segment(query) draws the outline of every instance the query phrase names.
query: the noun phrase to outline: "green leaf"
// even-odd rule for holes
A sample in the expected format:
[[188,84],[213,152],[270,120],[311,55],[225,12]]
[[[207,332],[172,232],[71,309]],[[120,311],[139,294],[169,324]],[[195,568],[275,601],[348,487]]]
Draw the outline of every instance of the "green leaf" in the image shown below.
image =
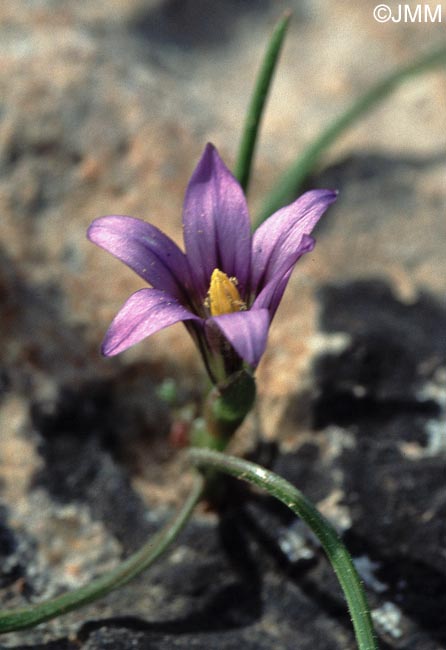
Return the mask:
[[346,131],[377,104],[393,92],[402,82],[437,66],[446,64],[446,47],[431,51],[426,55],[395,71],[381,80],[358,99],[342,114],[332,122],[328,126],[304,151],[278,181],[272,191],[267,195],[255,225],[257,227],[272,214],[280,208],[294,200],[308,176],[313,173],[327,149]]
[[245,120],[235,168],[235,174],[246,194],[249,185],[252,163],[259,129],[263,112],[282,46],[290,19],[291,13],[287,11],[278,22],[272,34],[258,75]]
[[296,488],[284,479],[260,466],[250,462],[218,452],[201,449],[190,449],[188,455],[193,464],[199,468],[210,470],[217,470],[253,484],[265,490],[288,507],[305,522],[317,537],[325,551],[337,576],[346,598],[352,621],[358,645],[359,650],[378,650],[369,608],[364,590],[359,576],[348,552],[335,530],[306,497]]
[[168,548],[177,537],[189,519],[203,492],[204,484],[202,477],[197,476],[193,487],[186,501],[173,520],[169,523],[140,549],[114,569],[86,585],[50,600],[26,608],[0,612],[0,633],[4,633],[33,627],[45,621],[55,618],[86,605],[102,597],[125,584],[144,571]]

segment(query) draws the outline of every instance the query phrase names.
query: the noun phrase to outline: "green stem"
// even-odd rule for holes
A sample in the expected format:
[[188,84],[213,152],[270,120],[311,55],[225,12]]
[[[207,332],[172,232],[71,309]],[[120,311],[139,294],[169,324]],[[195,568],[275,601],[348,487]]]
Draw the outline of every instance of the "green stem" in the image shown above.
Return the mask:
[[345,595],[352,620],[359,650],[378,650],[377,642],[375,638],[370,612],[365,593],[359,577],[348,551],[333,528],[305,496],[297,489],[284,479],[256,464],[217,452],[200,449],[191,449],[188,453],[191,461],[197,467],[217,470],[254,484],[267,491],[287,506],[307,524],[318,538],[326,553],[338,578]]
[[380,81],[355,102],[342,114],[331,123],[304,151],[278,181],[265,200],[255,226],[256,228],[267,218],[282,206],[292,201],[298,193],[309,174],[314,171],[320,159],[327,149],[349,128],[374,106],[388,96],[400,83],[413,76],[439,65],[446,63],[446,48],[444,47],[433,51],[402,68],[395,71]]
[[203,492],[204,480],[198,476],[186,501],[173,520],[169,523],[140,549],[114,569],[84,586],[45,602],[21,609],[0,612],[0,633],[4,633],[29,628],[83,606],[104,596],[113,590],[122,586],[144,571],[164,552],[177,537],[189,519]]
[[288,11],[278,22],[271,36],[256,82],[247,113],[238,152],[235,168],[235,174],[246,194],[249,184],[252,162],[262,115],[271,83],[280,53],[291,15]]

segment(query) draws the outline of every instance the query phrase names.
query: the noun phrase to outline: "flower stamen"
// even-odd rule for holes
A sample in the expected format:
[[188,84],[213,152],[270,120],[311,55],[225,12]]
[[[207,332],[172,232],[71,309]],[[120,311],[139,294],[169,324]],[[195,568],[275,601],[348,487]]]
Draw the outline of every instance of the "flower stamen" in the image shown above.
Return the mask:
[[209,309],[211,316],[214,316],[246,310],[246,305],[240,296],[237,286],[238,282],[236,278],[230,278],[223,272],[218,269],[214,269],[211,277],[210,286],[205,304]]

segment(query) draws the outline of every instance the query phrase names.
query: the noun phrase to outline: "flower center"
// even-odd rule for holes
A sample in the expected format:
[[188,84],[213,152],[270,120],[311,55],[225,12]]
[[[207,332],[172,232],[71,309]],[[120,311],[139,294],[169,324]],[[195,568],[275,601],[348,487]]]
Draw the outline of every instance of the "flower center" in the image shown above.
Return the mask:
[[230,278],[223,272],[215,268],[212,274],[207,298],[205,305],[209,308],[211,316],[214,316],[246,310],[246,305],[241,298],[237,286],[237,278]]

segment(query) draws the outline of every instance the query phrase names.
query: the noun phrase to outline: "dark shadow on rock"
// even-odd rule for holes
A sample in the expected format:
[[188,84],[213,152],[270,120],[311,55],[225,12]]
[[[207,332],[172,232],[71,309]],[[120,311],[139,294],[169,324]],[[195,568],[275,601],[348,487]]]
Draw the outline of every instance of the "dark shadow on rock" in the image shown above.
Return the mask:
[[[102,629],[112,638],[114,631],[127,629],[132,637],[138,633],[147,645],[168,638],[179,647],[189,637],[199,644],[203,634],[210,640],[215,637],[215,647],[230,648],[245,647],[243,636],[263,621],[265,602],[270,609],[278,608],[287,624],[294,620],[292,603],[298,595],[293,584],[303,595],[305,606],[342,625],[348,633],[352,627],[338,587],[335,595],[326,589],[326,582],[309,577],[322,556],[319,548],[315,557],[297,562],[290,562],[278,543],[277,533],[289,524],[293,516],[285,506],[269,498],[237,493],[235,489],[227,506],[221,514],[218,525],[218,538],[214,541],[193,521],[184,532],[183,543],[188,547],[201,548],[197,561],[185,562],[180,566],[158,565],[152,568],[152,579],[159,582],[176,596],[180,595],[197,604],[186,617],[161,621],[150,622],[137,617],[114,617],[85,623],[77,635],[81,642],[89,641]],[[270,582],[272,574],[277,576],[283,592],[283,602]],[[262,648],[259,639],[263,633],[252,631],[252,648]],[[326,647],[335,647],[328,639]],[[296,602],[296,612],[303,605]],[[335,580],[332,576],[335,592],[336,588]]]
[[404,172],[428,170],[433,167],[446,163],[446,156],[443,150],[424,156],[419,155],[415,156],[405,155],[395,156],[387,155],[379,152],[357,153],[352,154],[324,169],[321,173],[317,175],[318,181],[330,182],[338,186],[342,186],[350,182],[366,181],[378,177],[388,179],[390,184],[394,187],[394,180],[399,179],[398,188],[404,180]]
[[180,593],[198,606],[187,615],[171,620],[149,622],[136,617],[115,617],[98,621],[90,621],[84,624],[78,634],[78,638],[83,641],[87,640],[95,630],[103,628],[125,628],[132,631],[150,633],[149,640],[154,635],[171,635],[177,637],[184,635],[196,635],[221,632],[227,633],[232,630],[248,627],[260,619],[262,615],[261,595],[262,591],[262,578],[253,556],[240,513],[234,510],[222,516],[218,525],[218,535],[213,542],[211,536],[204,534],[199,525],[191,523],[183,540],[187,545],[200,546],[200,557],[190,565],[185,561],[182,566],[160,565],[154,569],[156,574],[155,580],[159,580],[168,591],[172,589],[176,596]]
[[243,509],[238,506],[228,510],[219,518],[219,538],[224,552],[232,570],[238,577],[244,596],[241,601],[244,605],[237,614],[236,619],[240,621],[240,625],[249,625],[262,616],[262,604],[261,600],[262,586],[262,575],[261,568],[256,560],[246,528]]
[[446,560],[438,551],[438,546],[446,532],[446,497],[444,493],[444,457],[440,455],[423,457],[416,459],[406,458],[394,445],[383,446],[379,440],[361,439],[354,448],[344,450],[338,460],[344,471],[345,501],[351,508],[355,516],[355,532],[374,543],[378,548],[403,546],[405,554],[426,559],[424,554],[429,552],[431,565],[446,572]]
[[116,617],[90,621],[84,624],[78,633],[78,638],[83,641],[89,638],[92,632],[105,627],[110,628],[125,628],[132,631],[143,631],[147,633],[177,636],[206,634],[210,632],[226,632],[250,625],[258,616],[255,607],[252,612],[252,600],[240,585],[234,583],[223,588],[205,609],[198,611],[183,619],[179,618],[175,620],[153,622],[149,622],[137,617]]
[[[354,557],[365,554],[372,559],[376,566],[375,576],[386,588],[384,594],[387,601],[394,602],[419,629],[424,630],[429,638],[438,643],[446,644],[446,621],[444,615],[446,608],[446,593],[444,587],[446,583],[446,571],[438,570],[429,563],[441,543],[441,539],[444,535],[444,524],[438,522],[440,540],[432,549],[432,544],[425,547],[425,560],[421,559],[420,548],[403,549],[406,539],[398,521],[394,517],[395,533],[399,533],[399,544],[394,539],[382,540],[380,545],[370,532],[375,528],[379,527],[379,523],[391,516],[384,511],[379,518],[374,511],[368,517],[364,512],[363,526],[356,525],[346,533],[344,541]],[[393,528],[391,520],[387,525]],[[434,537],[431,532],[430,537]]]
[[0,505],[0,589],[7,587],[24,575],[24,569],[19,563],[15,561],[9,565],[9,558],[14,555],[17,548],[17,539],[13,532],[6,526],[5,522],[7,518],[6,508]]
[[[35,403],[32,408],[33,423],[42,438],[38,448],[44,463],[34,478],[34,485],[44,486],[56,502],[83,502],[88,504],[94,517],[102,521],[124,546],[126,553],[135,550],[155,529],[153,524],[149,524],[145,515],[147,509],[142,499],[132,488],[130,480],[130,469],[126,464],[131,448],[145,438],[148,446],[152,437],[166,438],[169,420],[165,405],[157,400],[153,389],[152,399],[136,401],[126,399],[132,392],[129,388],[139,369],[135,367],[123,371],[124,379],[118,376],[112,379],[87,382],[76,389],[62,388],[56,401]],[[150,381],[147,375],[147,369],[140,368],[141,376],[150,398]]]
[[[255,563],[252,558],[252,574],[246,577],[252,582],[253,575],[259,575],[257,587],[258,592],[262,591],[262,602],[267,601],[271,588],[268,578],[272,573],[282,579],[284,591],[295,586],[304,599],[322,615],[342,626],[347,633],[351,632],[351,621],[339,586],[318,541],[311,532],[285,505],[269,496],[249,493],[231,503],[238,503],[237,512],[229,519],[228,535],[232,548],[238,549],[241,570],[249,564],[240,552],[243,547],[237,535],[231,539],[236,526],[232,523],[234,516],[245,538],[251,540],[255,555]],[[316,485],[321,477],[312,471],[311,459],[318,465],[315,455],[310,449],[303,448],[301,454],[281,454],[277,458],[273,469],[296,485],[301,485],[301,480],[309,488],[305,476],[312,482],[319,495],[326,495],[330,489],[330,484],[323,480],[321,485]],[[297,534],[298,538],[298,549],[292,547]],[[291,610],[287,611],[287,616],[292,616]],[[288,600],[284,594],[284,603]]]
[[[309,177],[305,185],[305,189],[311,189],[316,186],[325,187],[334,187],[341,191],[345,187],[352,184],[360,184],[364,187],[368,181],[381,180],[381,193],[387,194],[394,196],[403,192],[412,196],[414,190],[411,178],[413,172],[425,171],[446,163],[446,156],[443,150],[425,156],[393,155],[393,156],[371,151],[365,154],[355,153],[325,168],[318,173]],[[321,233],[325,223],[330,220],[321,220]]]
[[427,563],[398,555],[386,557],[381,572],[383,578],[389,584],[396,601],[401,608],[420,628],[425,630],[434,641],[441,643],[446,643],[446,622],[444,614],[446,610],[446,574],[435,570]]
[[[339,190],[339,202],[343,199],[344,193],[348,193],[350,206],[360,205],[365,218],[361,222],[361,233],[370,233],[371,243],[377,227],[385,228],[387,214],[373,207],[377,202],[386,209],[392,210],[397,206],[399,211],[407,205],[407,211],[412,212],[417,200],[416,196],[417,188],[416,178],[427,173],[431,169],[438,169],[446,164],[446,156],[443,150],[423,156],[419,155],[386,155],[379,152],[355,153],[309,176],[300,190],[296,193],[296,197],[304,190],[310,190],[316,187],[327,187]],[[336,209],[333,217],[321,219],[315,229],[316,236],[329,236],[333,229],[341,227],[341,221],[337,218],[340,214]],[[440,196],[430,198],[432,209],[442,215],[444,199]],[[364,210],[363,205],[369,206]]]
[[350,336],[350,341],[343,352],[321,356],[315,362],[315,373],[318,396],[314,404],[314,428],[320,429],[330,424],[347,425],[364,422],[369,429],[372,422],[378,427],[394,417],[430,419],[440,416],[440,406],[432,398],[420,396],[423,386],[446,361],[446,310],[428,295],[422,294],[414,304],[405,304],[399,301],[383,281],[356,281],[342,286],[329,286],[320,290],[322,330],[330,333],[341,332]]
[[256,447],[247,455],[247,460],[257,463],[268,469],[272,468],[279,453],[279,446],[276,441],[272,441],[260,439],[257,443]]
[[[245,528],[255,541],[259,548],[256,557],[264,575],[268,576],[268,571],[272,571],[283,580],[283,585],[294,585],[304,599],[318,611],[319,616],[324,616],[344,629],[346,634],[351,634],[351,620],[345,604],[345,600],[331,567],[318,541],[307,527],[287,508],[276,500],[269,497],[257,495],[244,505],[243,514]],[[380,649],[389,650],[391,647],[380,638]],[[299,482],[292,478],[292,469],[287,478],[294,484],[299,486]],[[292,457],[287,459],[288,453],[282,457],[292,465]],[[263,593],[268,593],[268,579]],[[293,547],[297,536],[297,549]],[[311,467],[307,470],[311,473]]]
[[207,0],[166,0],[154,8],[136,15],[129,27],[132,33],[150,44],[171,45],[184,51],[203,50],[214,49],[226,44],[232,40],[235,27],[240,18],[247,15],[255,19],[258,14],[263,15],[271,12],[278,3],[273,0],[215,0],[211,3]]
[[[2,359],[3,391],[26,396],[30,406],[32,423],[40,438],[39,451],[43,460],[43,467],[34,478],[34,485],[44,486],[56,502],[84,501],[88,503],[94,516],[103,521],[122,542],[126,551],[130,551],[139,545],[151,529],[144,515],[146,509],[142,501],[131,488],[129,476],[133,469],[131,465],[139,447],[150,446],[153,440],[165,440],[170,423],[167,406],[156,396],[156,383],[159,378],[159,370],[147,364],[135,364],[122,368],[118,366],[115,375],[108,379],[97,378],[97,372],[88,356],[90,348],[85,340],[83,328],[68,319],[60,286],[44,284],[37,285],[19,273],[5,252],[0,258],[0,289],[1,301],[0,336],[7,352]],[[40,373],[49,378],[55,396],[45,400],[36,396]]]
[[15,352],[3,355],[3,363],[2,376],[6,380],[5,389],[13,390],[31,397],[33,385],[33,373],[43,371],[55,376],[62,373],[66,366],[81,368],[86,365],[82,327],[75,323],[70,324],[67,320],[64,310],[66,303],[61,287],[56,283],[34,283],[16,268],[15,263],[5,251],[0,248],[0,337],[6,350]]
[[[444,415],[441,400],[424,388],[438,380],[436,373],[446,365],[446,309],[432,297],[422,293],[414,303],[406,304],[397,299],[388,285],[381,281],[369,280],[323,287],[320,291],[320,325],[323,332],[347,334],[346,347],[340,351],[319,356],[314,363],[313,427],[317,441],[327,428],[334,425],[350,432],[353,443],[341,448],[332,463],[330,474],[335,470],[342,473],[343,502],[352,516],[352,525],[345,535],[347,546],[355,556],[367,556],[378,563],[377,578],[387,586],[386,598],[396,603],[416,627],[437,642],[446,642],[445,606],[446,562],[439,550],[444,544],[446,532],[446,499],[444,489],[444,455],[429,451],[429,426],[436,422],[440,426]],[[405,456],[405,445],[414,450],[414,456]],[[284,420],[294,413],[291,403]]]

